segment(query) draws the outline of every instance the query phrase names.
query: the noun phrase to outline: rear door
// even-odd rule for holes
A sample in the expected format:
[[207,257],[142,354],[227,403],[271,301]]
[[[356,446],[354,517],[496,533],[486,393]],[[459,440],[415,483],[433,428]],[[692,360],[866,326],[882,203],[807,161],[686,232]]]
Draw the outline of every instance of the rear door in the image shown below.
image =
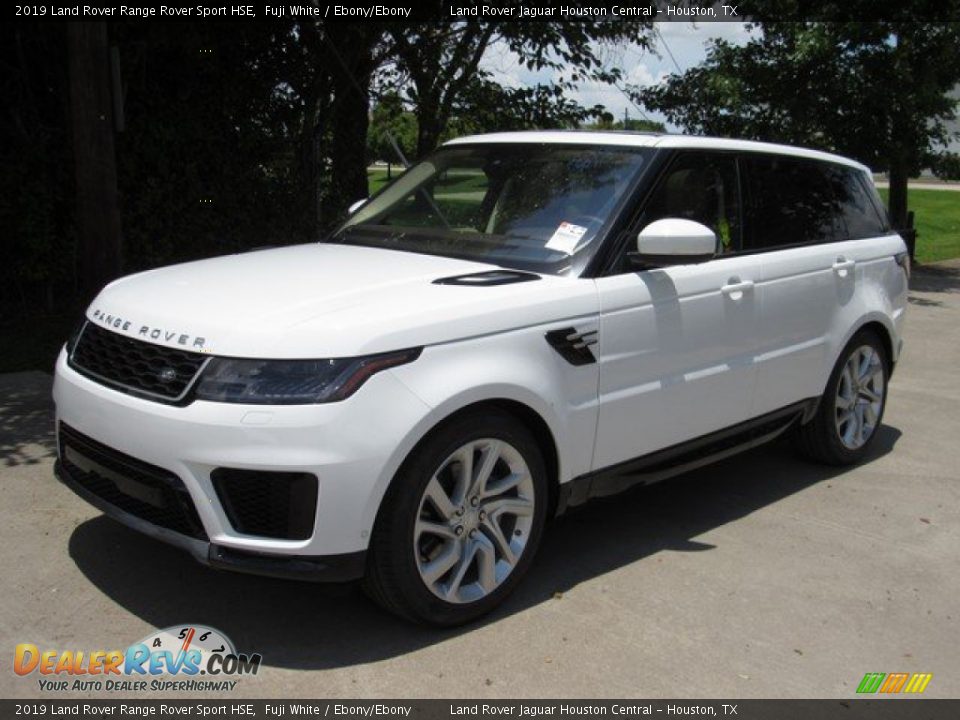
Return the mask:
[[642,270],[631,269],[624,257],[617,273],[597,280],[601,310],[599,334],[600,400],[594,468],[607,467],[730,426],[749,418],[755,376],[753,361],[758,341],[759,305],[755,288],[760,272],[760,256],[735,254],[741,243],[741,204],[736,159],[732,154],[683,151],[668,165],[630,234],[631,239],[650,222],[667,217],[694,220],[712,228],[719,239],[718,257],[710,262]]
[[761,286],[762,312],[759,325],[761,343],[757,358],[757,383],[754,406],[757,415],[821,394],[826,380],[824,368],[831,362],[831,332],[840,307],[852,297],[856,275],[856,260],[840,242],[847,236],[841,206],[830,164],[802,158],[752,153],[742,156],[746,203],[744,249],[762,257]]

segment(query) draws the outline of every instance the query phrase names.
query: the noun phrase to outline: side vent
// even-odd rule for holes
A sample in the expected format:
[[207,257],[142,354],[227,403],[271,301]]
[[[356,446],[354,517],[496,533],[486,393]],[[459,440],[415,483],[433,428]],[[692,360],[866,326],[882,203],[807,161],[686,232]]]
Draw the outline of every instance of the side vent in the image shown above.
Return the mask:
[[510,284],[540,280],[540,276],[533,273],[511,270],[493,270],[481,272],[435,279],[432,284],[445,285],[470,286],[484,287]]
[[597,330],[579,332],[576,328],[568,327],[547,332],[545,337],[547,341],[566,361],[575,366],[580,366],[595,363],[596,359],[589,347],[597,343]]

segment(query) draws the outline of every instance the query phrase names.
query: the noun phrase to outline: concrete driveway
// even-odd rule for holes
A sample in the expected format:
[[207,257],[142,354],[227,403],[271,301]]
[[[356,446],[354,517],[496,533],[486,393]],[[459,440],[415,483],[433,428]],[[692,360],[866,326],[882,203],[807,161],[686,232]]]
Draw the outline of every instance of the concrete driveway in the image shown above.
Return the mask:
[[36,373],[3,376],[0,388],[0,697],[38,696],[36,675],[21,679],[11,671],[14,644],[29,641],[46,648],[95,650],[125,647],[155,629],[183,623],[207,623],[227,633],[242,651],[263,653],[264,666],[257,677],[244,680],[239,697],[297,696],[332,697],[851,697],[864,672],[933,672],[927,697],[960,697],[960,262],[931,266],[914,275],[905,356],[893,380],[886,421],[869,462],[842,472],[796,460],[784,444],[768,447],[648,489],[594,504],[554,522],[531,575],[507,605],[482,624],[443,633],[410,626],[380,612],[353,587],[329,587],[218,573],[102,517],[52,478],[53,441],[48,376]]

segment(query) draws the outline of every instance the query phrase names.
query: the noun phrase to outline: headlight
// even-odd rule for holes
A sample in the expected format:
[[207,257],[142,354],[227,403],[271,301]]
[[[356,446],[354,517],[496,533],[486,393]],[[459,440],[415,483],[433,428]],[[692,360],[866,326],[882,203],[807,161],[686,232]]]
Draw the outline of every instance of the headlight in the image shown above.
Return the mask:
[[350,396],[372,375],[382,370],[411,362],[420,355],[421,348],[361,357],[321,360],[259,360],[220,358],[214,357],[204,369],[196,388],[196,399],[220,402],[279,405],[324,403],[340,401]]

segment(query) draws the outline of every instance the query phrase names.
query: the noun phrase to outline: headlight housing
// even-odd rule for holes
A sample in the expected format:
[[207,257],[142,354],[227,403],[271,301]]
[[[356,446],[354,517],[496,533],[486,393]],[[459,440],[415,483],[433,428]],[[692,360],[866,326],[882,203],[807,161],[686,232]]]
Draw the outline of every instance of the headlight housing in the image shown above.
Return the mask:
[[341,401],[353,394],[369,377],[382,370],[411,362],[420,356],[422,348],[417,348],[361,357],[318,360],[266,360],[213,357],[203,370],[195,390],[195,399],[218,402],[278,405],[326,403]]

